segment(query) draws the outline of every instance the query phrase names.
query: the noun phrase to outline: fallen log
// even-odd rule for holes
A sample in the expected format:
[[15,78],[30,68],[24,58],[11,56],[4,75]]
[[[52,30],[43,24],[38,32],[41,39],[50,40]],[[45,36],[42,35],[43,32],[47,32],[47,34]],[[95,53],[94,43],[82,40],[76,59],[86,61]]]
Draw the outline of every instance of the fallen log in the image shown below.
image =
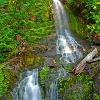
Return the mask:
[[77,66],[78,67],[76,67],[71,71],[75,74],[78,74],[82,72],[85,67],[86,63],[92,60],[98,52],[96,47],[95,49],[86,56]]
[[93,59],[90,61],[88,61],[88,63],[92,63],[100,60],[100,57]]

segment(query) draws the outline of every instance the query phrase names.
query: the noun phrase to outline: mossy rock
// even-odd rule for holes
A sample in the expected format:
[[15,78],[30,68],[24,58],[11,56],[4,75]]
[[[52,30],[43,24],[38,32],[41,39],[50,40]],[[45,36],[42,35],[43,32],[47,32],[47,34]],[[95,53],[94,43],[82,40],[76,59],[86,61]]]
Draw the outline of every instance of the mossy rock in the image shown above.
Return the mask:
[[73,34],[74,35],[81,39],[85,39],[86,37],[86,28],[84,24],[80,22],[80,19],[70,10],[71,9],[66,6],[66,11],[68,15],[68,19],[69,27],[71,31]]
[[16,74],[12,71],[14,70],[9,69],[7,65],[1,64],[0,67],[0,96],[3,96],[4,94],[9,92],[14,84],[14,83],[17,79],[17,75],[14,75]]
[[59,86],[58,84],[59,92],[60,96],[64,98],[62,99],[71,100],[90,100],[92,93],[91,95],[91,90],[93,82],[91,79],[92,78],[88,76],[90,75],[83,74],[79,74],[81,75],[75,76],[71,75],[71,76],[63,78],[63,79],[59,81]]

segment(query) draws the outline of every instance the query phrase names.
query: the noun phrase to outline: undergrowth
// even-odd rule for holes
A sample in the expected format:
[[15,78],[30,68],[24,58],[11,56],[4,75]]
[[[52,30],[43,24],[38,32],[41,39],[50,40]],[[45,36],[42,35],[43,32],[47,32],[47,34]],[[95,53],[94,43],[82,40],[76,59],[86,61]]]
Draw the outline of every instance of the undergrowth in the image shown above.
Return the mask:
[[41,0],[7,0],[0,0],[0,62],[4,62],[10,56],[16,54],[16,48],[20,43],[17,41],[16,36],[19,35],[26,41],[29,43],[33,44],[43,37],[44,36],[45,36],[52,33],[53,31],[53,24],[51,10],[51,4],[50,0],[45,1]]

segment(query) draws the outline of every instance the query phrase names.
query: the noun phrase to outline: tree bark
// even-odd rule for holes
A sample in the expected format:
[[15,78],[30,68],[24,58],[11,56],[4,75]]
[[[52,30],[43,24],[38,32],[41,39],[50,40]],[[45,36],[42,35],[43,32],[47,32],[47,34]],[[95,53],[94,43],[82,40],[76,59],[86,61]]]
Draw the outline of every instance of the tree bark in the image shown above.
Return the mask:
[[77,67],[74,68],[73,71],[74,74],[78,74],[82,72],[85,67],[86,63],[91,61],[95,56],[98,52],[96,47],[95,49],[86,56],[77,66]]

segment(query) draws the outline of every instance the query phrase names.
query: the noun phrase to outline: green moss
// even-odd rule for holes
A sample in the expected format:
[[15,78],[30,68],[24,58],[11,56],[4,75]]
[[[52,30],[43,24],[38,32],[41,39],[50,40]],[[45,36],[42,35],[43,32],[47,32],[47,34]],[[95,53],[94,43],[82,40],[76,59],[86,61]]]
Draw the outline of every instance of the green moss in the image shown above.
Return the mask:
[[10,70],[6,68],[7,66],[6,67],[3,63],[1,66],[0,64],[0,96],[2,96],[6,93],[10,91],[9,90],[11,87],[13,83],[13,81],[14,83],[16,79],[16,75],[14,75],[13,71]]
[[85,29],[86,31],[84,24],[81,24],[77,16],[75,16],[73,12],[69,9],[68,10],[69,24],[70,28],[73,33],[74,34],[78,37],[82,39],[84,39],[86,37],[86,33]]
[[66,98],[66,100],[84,100],[82,99],[86,100],[89,100],[90,99],[92,94],[91,95],[91,90],[93,83],[93,82],[89,76],[85,74],[81,74],[76,76],[70,75],[59,80],[58,85],[59,94],[62,95],[60,96]]
[[46,66],[44,67],[43,68],[39,73],[40,80],[45,80],[45,79],[49,73],[49,67]]
[[64,91],[73,85],[74,81],[74,78],[69,76],[69,77],[64,78],[60,79],[58,83],[60,84],[58,84],[59,92],[63,92]]

